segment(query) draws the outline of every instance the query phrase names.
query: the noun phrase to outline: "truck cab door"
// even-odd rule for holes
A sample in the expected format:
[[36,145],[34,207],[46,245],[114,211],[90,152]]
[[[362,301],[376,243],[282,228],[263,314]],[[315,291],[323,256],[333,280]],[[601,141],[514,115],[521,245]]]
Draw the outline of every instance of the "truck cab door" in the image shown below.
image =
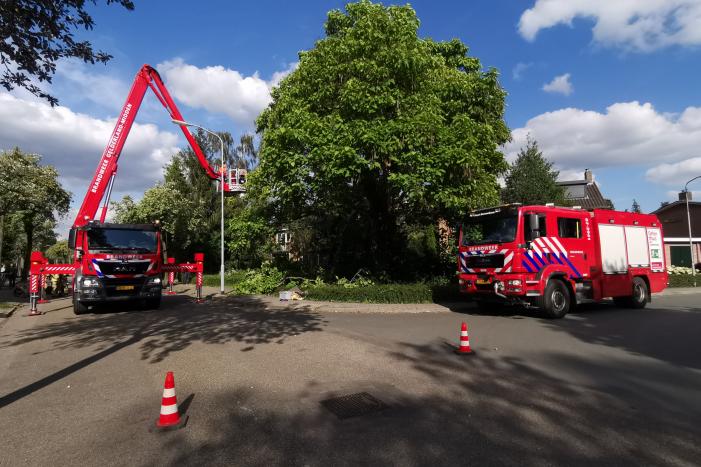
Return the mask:
[[570,271],[571,277],[577,279],[586,279],[590,277],[590,269],[595,260],[595,253],[593,248],[592,231],[592,223],[588,213],[578,213],[557,214],[553,214],[554,222],[553,228],[555,236],[552,240],[556,247],[560,250],[562,262]]

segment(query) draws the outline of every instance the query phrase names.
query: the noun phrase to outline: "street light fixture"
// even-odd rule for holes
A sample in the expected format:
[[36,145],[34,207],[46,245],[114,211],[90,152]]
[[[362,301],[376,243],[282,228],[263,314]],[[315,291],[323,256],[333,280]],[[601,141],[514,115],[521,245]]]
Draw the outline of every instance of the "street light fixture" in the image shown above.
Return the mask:
[[689,201],[689,196],[688,185],[695,180],[700,179],[701,175],[699,175],[686,182],[684,191],[685,195],[686,208],[687,214],[688,227],[689,237],[689,244],[691,259],[691,266],[693,279],[694,283],[694,287],[696,287],[696,279],[693,244],[692,237],[692,232],[690,216]]
[[220,142],[221,148],[220,188],[221,190],[221,228],[220,235],[221,239],[220,246],[221,250],[220,255],[220,294],[224,295],[225,291],[224,274],[225,274],[224,251],[224,174],[224,168],[225,164],[224,157],[224,142],[220,135],[208,129],[196,124],[176,119],[172,119],[172,122],[177,125],[194,127],[202,130],[218,138]]

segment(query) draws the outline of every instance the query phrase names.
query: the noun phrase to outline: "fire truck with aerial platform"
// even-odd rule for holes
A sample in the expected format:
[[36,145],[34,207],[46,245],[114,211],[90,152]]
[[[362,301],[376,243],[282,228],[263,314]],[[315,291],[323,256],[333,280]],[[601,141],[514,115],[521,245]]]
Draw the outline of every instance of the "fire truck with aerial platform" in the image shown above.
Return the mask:
[[641,309],[650,301],[652,293],[662,292],[669,282],[665,266],[662,228],[657,216],[600,209],[588,210],[544,205],[523,206],[515,204],[471,211],[461,225],[459,234],[458,273],[460,291],[473,298],[481,308],[499,304],[511,304],[539,308],[548,318],[562,318],[577,304],[612,298],[617,305]]
[[150,88],[168,112],[172,121],[178,124],[205,172],[213,181],[223,181],[218,188],[230,193],[244,192],[245,169],[230,169],[228,176],[224,178],[224,168],[214,169],[193,136],[156,70],[145,64],[137,74],[134,81],[69,233],[68,243],[73,252],[73,264],[49,264],[40,252],[32,252],[30,271],[31,314],[37,314],[36,305],[42,276],[53,274],[73,274],[73,309],[76,314],[83,314],[90,306],[112,301],[137,300],[151,309],[160,306],[163,272],[185,271],[197,273],[197,291],[201,294],[202,254],[196,254],[195,263],[175,264],[171,258],[164,264],[164,251],[159,226],[155,224],[117,224],[105,222],[107,212],[121,152],[146,92]]

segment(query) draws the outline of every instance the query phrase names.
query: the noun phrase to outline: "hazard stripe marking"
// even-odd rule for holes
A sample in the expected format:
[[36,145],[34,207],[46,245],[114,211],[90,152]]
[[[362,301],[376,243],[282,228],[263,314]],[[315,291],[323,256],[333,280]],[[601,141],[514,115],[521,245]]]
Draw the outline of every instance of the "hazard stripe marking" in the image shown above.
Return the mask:
[[174,405],[162,405],[160,413],[162,414],[160,415],[169,415],[173,414],[178,413],[178,409],[177,404],[172,404]]

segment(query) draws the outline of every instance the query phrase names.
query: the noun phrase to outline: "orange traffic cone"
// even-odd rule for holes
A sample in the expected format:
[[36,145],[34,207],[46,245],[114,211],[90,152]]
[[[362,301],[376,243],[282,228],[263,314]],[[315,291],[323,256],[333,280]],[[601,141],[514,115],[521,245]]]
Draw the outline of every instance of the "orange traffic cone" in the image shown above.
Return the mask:
[[187,421],[187,416],[180,417],[175,390],[173,372],[167,372],[165,380],[160,412],[160,416],[156,423],[156,428],[161,431],[178,429],[184,427]]
[[455,351],[456,354],[463,355],[474,355],[474,352],[470,349],[468,330],[467,325],[464,321],[461,326],[460,339],[460,343],[459,347]]

